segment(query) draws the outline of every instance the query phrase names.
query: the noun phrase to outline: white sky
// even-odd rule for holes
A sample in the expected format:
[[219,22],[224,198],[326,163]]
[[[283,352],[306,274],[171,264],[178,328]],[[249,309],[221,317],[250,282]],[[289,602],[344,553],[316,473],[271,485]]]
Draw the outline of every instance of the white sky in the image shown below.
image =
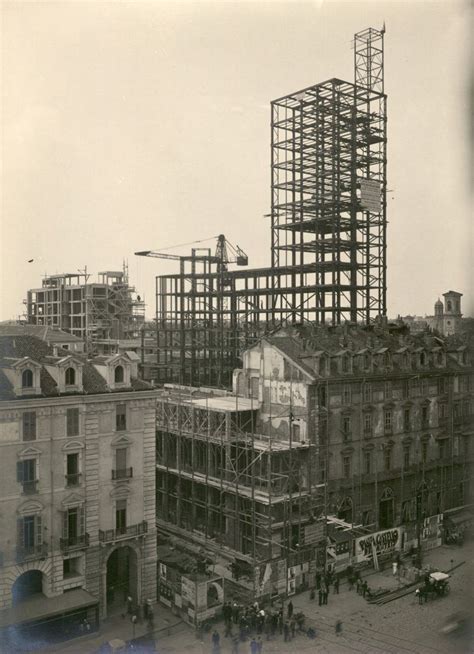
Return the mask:
[[381,28],[385,19],[385,78],[388,97],[389,179],[388,284],[389,315],[430,312],[439,294],[451,288],[464,293],[464,313],[472,313],[472,236],[469,188],[469,5],[451,0],[440,2],[218,2],[24,2],[2,1],[2,178],[0,320],[16,317],[21,311],[27,288],[39,286],[44,273],[75,272],[87,265],[91,272],[120,269],[127,258],[131,280],[147,301],[147,316],[155,315],[154,276],[177,270],[176,263],[133,256],[135,250],[154,249],[222,234],[249,254],[251,268],[270,265],[270,230],[267,215],[270,205],[270,100],[332,77],[353,80],[352,34],[369,26]]

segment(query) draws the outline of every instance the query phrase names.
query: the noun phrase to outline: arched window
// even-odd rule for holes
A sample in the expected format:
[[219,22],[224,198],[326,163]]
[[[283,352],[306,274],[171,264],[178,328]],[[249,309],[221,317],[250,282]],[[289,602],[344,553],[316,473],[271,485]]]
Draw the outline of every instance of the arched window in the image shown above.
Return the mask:
[[123,366],[119,365],[115,367],[114,375],[114,379],[115,383],[123,383],[124,379],[124,370]]
[[33,373],[31,369],[27,369],[23,371],[22,376],[22,387],[25,388],[32,388],[33,386]]
[[74,369],[70,367],[66,369],[65,378],[65,384],[68,386],[75,385],[76,381],[75,382],[76,374]]
[[452,304],[450,300],[448,300],[447,305],[447,309],[448,311],[452,311]]

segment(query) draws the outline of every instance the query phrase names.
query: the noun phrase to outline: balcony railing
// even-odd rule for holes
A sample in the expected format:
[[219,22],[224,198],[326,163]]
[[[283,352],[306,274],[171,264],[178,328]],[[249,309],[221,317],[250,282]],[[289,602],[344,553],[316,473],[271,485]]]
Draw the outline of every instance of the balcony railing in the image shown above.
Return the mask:
[[38,480],[33,480],[29,481],[25,481],[21,482],[22,484],[22,492],[24,495],[28,495],[35,494],[38,492]]
[[89,534],[85,533],[85,534],[63,538],[60,538],[60,547],[62,551],[68,551],[85,548],[89,546]]
[[133,469],[134,468],[130,467],[129,468],[117,469],[113,469],[112,472],[112,480],[119,480],[128,479],[133,477]]
[[72,473],[65,475],[66,481],[66,486],[68,487],[72,487],[77,486],[80,484],[81,474],[79,473]]
[[119,529],[99,530],[99,541],[104,543],[132,538],[145,535],[148,531],[148,525],[147,521],[142,521],[142,522]]
[[18,563],[30,560],[39,559],[43,558],[47,556],[48,548],[47,543],[42,543],[42,544],[30,546],[22,547],[17,547],[16,554],[16,559]]

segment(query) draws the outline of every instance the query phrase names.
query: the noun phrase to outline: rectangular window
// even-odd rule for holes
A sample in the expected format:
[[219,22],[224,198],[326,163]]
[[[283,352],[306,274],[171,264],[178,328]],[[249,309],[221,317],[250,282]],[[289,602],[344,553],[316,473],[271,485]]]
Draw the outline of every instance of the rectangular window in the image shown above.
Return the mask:
[[428,391],[429,387],[428,386],[428,380],[423,378],[422,380],[421,378],[421,393],[422,397],[426,397],[428,395]]
[[410,430],[410,421],[411,423],[410,417],[411,419],[410,412],[410,408],[409,410],[408,408],[404,410],[404,424],[403,422],[405,432],[409,432]]
[[386,400],[388,400],[392,399],[392,383],[389,381],[385,381],[384,388],[384,396]]
[[116,404],[116,431],[123,431],[127,429],[126,422],[126,404]]
[[343,475],[345,479],[350,478],[351,474],[351,457],[349,456],[344,456],[343,459]]
[[410,446],[405,446],[404,449],[404,467],[405,469],[409,468],[410,464]]
[[36,439],[36,412],[24,412],[23,415],[23,441],[31,441]]
[[438,406],[438,416],[439,420],[444,420],[447,416],[447,404],[445,403],[440,403]]
[[319,405],[323,407],[327,407],[327,395],[326,386],[320,386],[318,390],[319,401]]
[[68,408],[67,411],[67,437],[75,436],[79,435],[79,408]]
[[344,405],[349,405],[351,402],[351,386],[347,384],[343,386],[343,390],[342,401]]
[[37,516],[26,516],[18,520],[18,546],[25,549],[34,548],[37,543],[38,535],[38,525]]
[[424,464],[427,460],[428,454],[428,443],[426,442],[422,442],[421,449],[422,461]]
[[384,453],[384,467],[385,471],[389,471],[392,467],[391,463],[392,459],[392,453],[391,448],[385,448]]
[[342,419],[342,430],[343,440],[346,441],[350,439],[351,437],[351,417],[349,416],[343,416]]
[[446,379],[443,377],[439,377],[438,380],[438,394],[441,395],[446,393]]
[[258,377],[252,377],[250,380],[250,397],[256,399],[258,399],[259,395],[259,381]]
[[319,481],[323,483],[326,481],[326,459],[324,458],[320,458],[319,463]]
[[66,482],[67,486],[77,486],[80,480],[79,469],[79,454],[77,453],[67,454],[66,473]]
[[372,400],[372,387],[370,383],[365,383],[363,386],[363,401],[366,402],[371,402]]
[[372,454],[370,451],[366,451],[365,453],[364,451],[364,473],[368,475],[369,474],[371,474],[372,470]]
[[322,445],[327,445],[328,423],[327,418],[323,417],[319,419],[319,444]]
[[115,510],[116,518],[116,530],[120,533],[125,533],[126,529],[127,521],[127,500],[117,500],[116,503],[116,512]]
[[422,421],[422,427],[424,427],[428,426],[429,422],[429,410],[427,406],[423,406],[422,409],[422,417],[421,415]]
[[36,459],[28,459],[17,462],[17,481],[23,485],[22,493],[26,494],[37,493],[36,461]]
[[444,459],[447,455],[447,443],[445,439],[441,439],[443,440],[439,440],[438,444],[439,450],[439,457],[440,459]]
[[365,413],[364,416],[364,433],[366,436],[372,434],[372,414],[370,413]]
[[127,465],[127,448],[118,448],[116,451],[116,467],[117,471],[123,471],[126,469]]
[[392,411],[390,410],[385,410],[384,415],[384,428],[386,433],[390,433],[392,430]]

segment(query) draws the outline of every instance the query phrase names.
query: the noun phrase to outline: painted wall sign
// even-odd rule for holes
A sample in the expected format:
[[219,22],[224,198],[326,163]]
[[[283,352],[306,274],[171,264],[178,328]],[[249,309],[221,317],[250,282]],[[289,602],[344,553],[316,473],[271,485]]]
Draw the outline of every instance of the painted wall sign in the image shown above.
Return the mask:
[[401,532],[400,528],[393,528],[355,539],[355,554],[359,561],[372,559],[374,546],[377,555],[390,553],[400,548],[401,542]]

